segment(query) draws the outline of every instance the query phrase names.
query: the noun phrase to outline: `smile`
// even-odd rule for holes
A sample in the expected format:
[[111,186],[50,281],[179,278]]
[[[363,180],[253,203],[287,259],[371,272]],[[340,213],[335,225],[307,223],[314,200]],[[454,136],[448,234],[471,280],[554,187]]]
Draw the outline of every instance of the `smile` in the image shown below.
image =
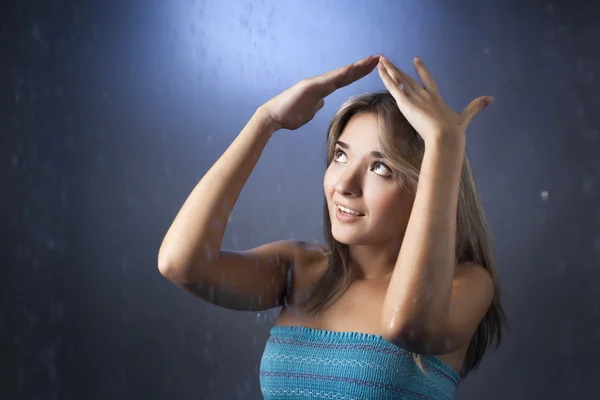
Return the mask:
[[364,216],[364,214],[346,207],[342,206],[338,204],[337,207],[340,212],[347,215],[360,216]]

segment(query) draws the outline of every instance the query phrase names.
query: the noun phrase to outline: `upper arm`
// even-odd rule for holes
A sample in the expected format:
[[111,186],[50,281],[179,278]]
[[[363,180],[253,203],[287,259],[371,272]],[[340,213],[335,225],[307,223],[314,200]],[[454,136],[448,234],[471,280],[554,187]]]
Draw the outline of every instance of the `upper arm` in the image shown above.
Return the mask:
[[283,305],[283,301],[292,276],[292,269],[296,261],[301,255],[303,248],[298,241],[284,240],[267,244],[245,251],[220,251],[219,256],[209,265],[192,266],[191,270],[195,271],[194,276],[179,281],[169,278],[176,284],[190,293],[216,305],[235,310],[252,311],[259,311],[266,310]]
[[492,302],[494,294],[494,282],[489,272],[483,266],[473,263],[465,263],[456,267],[455,277],[453,281],[450,301],[446,318],[441,321],[437,328],[437,332],[432,332],[429,342],[429,347],[437,354],[449,353],[469,343],[472,337],[488,310]]
[[442,316],[437,318],[435,322],[425,330],[413,331],[404,331],[395,336],[394,340],[404,347],[416,353],[437,355],[450,353],[468,344],[479,325],[490,307],[494,294],[494,282],[489,272],[483,267],[474,263],[464,263],[457,265],[455,275],[452,284],[450,299],[446,313]]

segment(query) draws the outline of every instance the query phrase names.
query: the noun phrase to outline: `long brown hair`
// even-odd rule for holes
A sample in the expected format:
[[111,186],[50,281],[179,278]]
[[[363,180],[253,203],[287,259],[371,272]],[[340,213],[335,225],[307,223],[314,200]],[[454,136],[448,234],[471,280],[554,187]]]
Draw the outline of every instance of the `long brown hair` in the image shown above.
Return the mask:
[[[465,151],[460,184],[458,205],[455,259],[456,263],[470,261],[484,266],[493,278],[495,290],[493,302],[473,335],[460,374],[462,379],[472,370],[477,368],[487,348],[496,341],[496,349],[500,344],[503,326],[507,328],[506,317],[500,301],[500,286],[495,263],[492,239],[477,191],[474,177],[470,162]],[[377,114],[379,140],[382,152],[399,174],[403,187],[415,193],[424,152],[424,142],[400,111],[393,97],[387,92],[361,94],[353,97],[343,104],[330,122],[327,138],[327,166],[331,163],[334,156],[335,144],[350,118],[360,112],[371,112]],[[317,314],[329,307],[333,301],[341,296],[352,282],[349,272],[349,255],[348,246],[335,240],[332,235],[329,209],[325,200],[324,211],[324,236],[327,247],[328,265],[324,273],[316,284],[310,295],[303,303],[311,313]],[[415,360],[423,371],[423,367],[419,355],[413,354]]]

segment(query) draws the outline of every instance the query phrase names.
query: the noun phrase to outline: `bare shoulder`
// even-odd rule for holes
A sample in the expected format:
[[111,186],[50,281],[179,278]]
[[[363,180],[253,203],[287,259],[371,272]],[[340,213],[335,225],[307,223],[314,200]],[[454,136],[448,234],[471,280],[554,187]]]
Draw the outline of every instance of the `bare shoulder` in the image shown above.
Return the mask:
[[325,246],[316,242],[302,241],[297,241],[296,244],[295,269],[298,273],[302,273],[304,274],[309,273],[313,274],[322,268],[324,260],[326,262],[328,258],[327,254],[327,250]]
[[300,256],[308,259],[321,257],[326,256],[326,252],[327,250],[325,246],[315,241],[296,241],[295,244]]
[[296,302],[307,294],[312,286],[322,275],[326,269],[328,258],[326,247],[316,242],[302,241],[297,241],[294,246],[295,250],[294,264],[291,273],[291,284],[288,288],[288,303],[292,304]]

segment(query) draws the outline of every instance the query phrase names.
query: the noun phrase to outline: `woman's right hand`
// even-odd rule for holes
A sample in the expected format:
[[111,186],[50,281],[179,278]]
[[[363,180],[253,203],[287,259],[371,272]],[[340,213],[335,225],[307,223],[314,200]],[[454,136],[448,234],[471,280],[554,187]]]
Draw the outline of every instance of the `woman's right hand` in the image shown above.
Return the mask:
[[313,119],[314,115],[324,106],[324,98],[338,89],[348,85],[362,78],[371,72],[377,65],[379,61],[379,56],[369,56],[359,61],[315,77],[302,80],[270,100],[261,107],[273,124],[276,129],[296,130]]

